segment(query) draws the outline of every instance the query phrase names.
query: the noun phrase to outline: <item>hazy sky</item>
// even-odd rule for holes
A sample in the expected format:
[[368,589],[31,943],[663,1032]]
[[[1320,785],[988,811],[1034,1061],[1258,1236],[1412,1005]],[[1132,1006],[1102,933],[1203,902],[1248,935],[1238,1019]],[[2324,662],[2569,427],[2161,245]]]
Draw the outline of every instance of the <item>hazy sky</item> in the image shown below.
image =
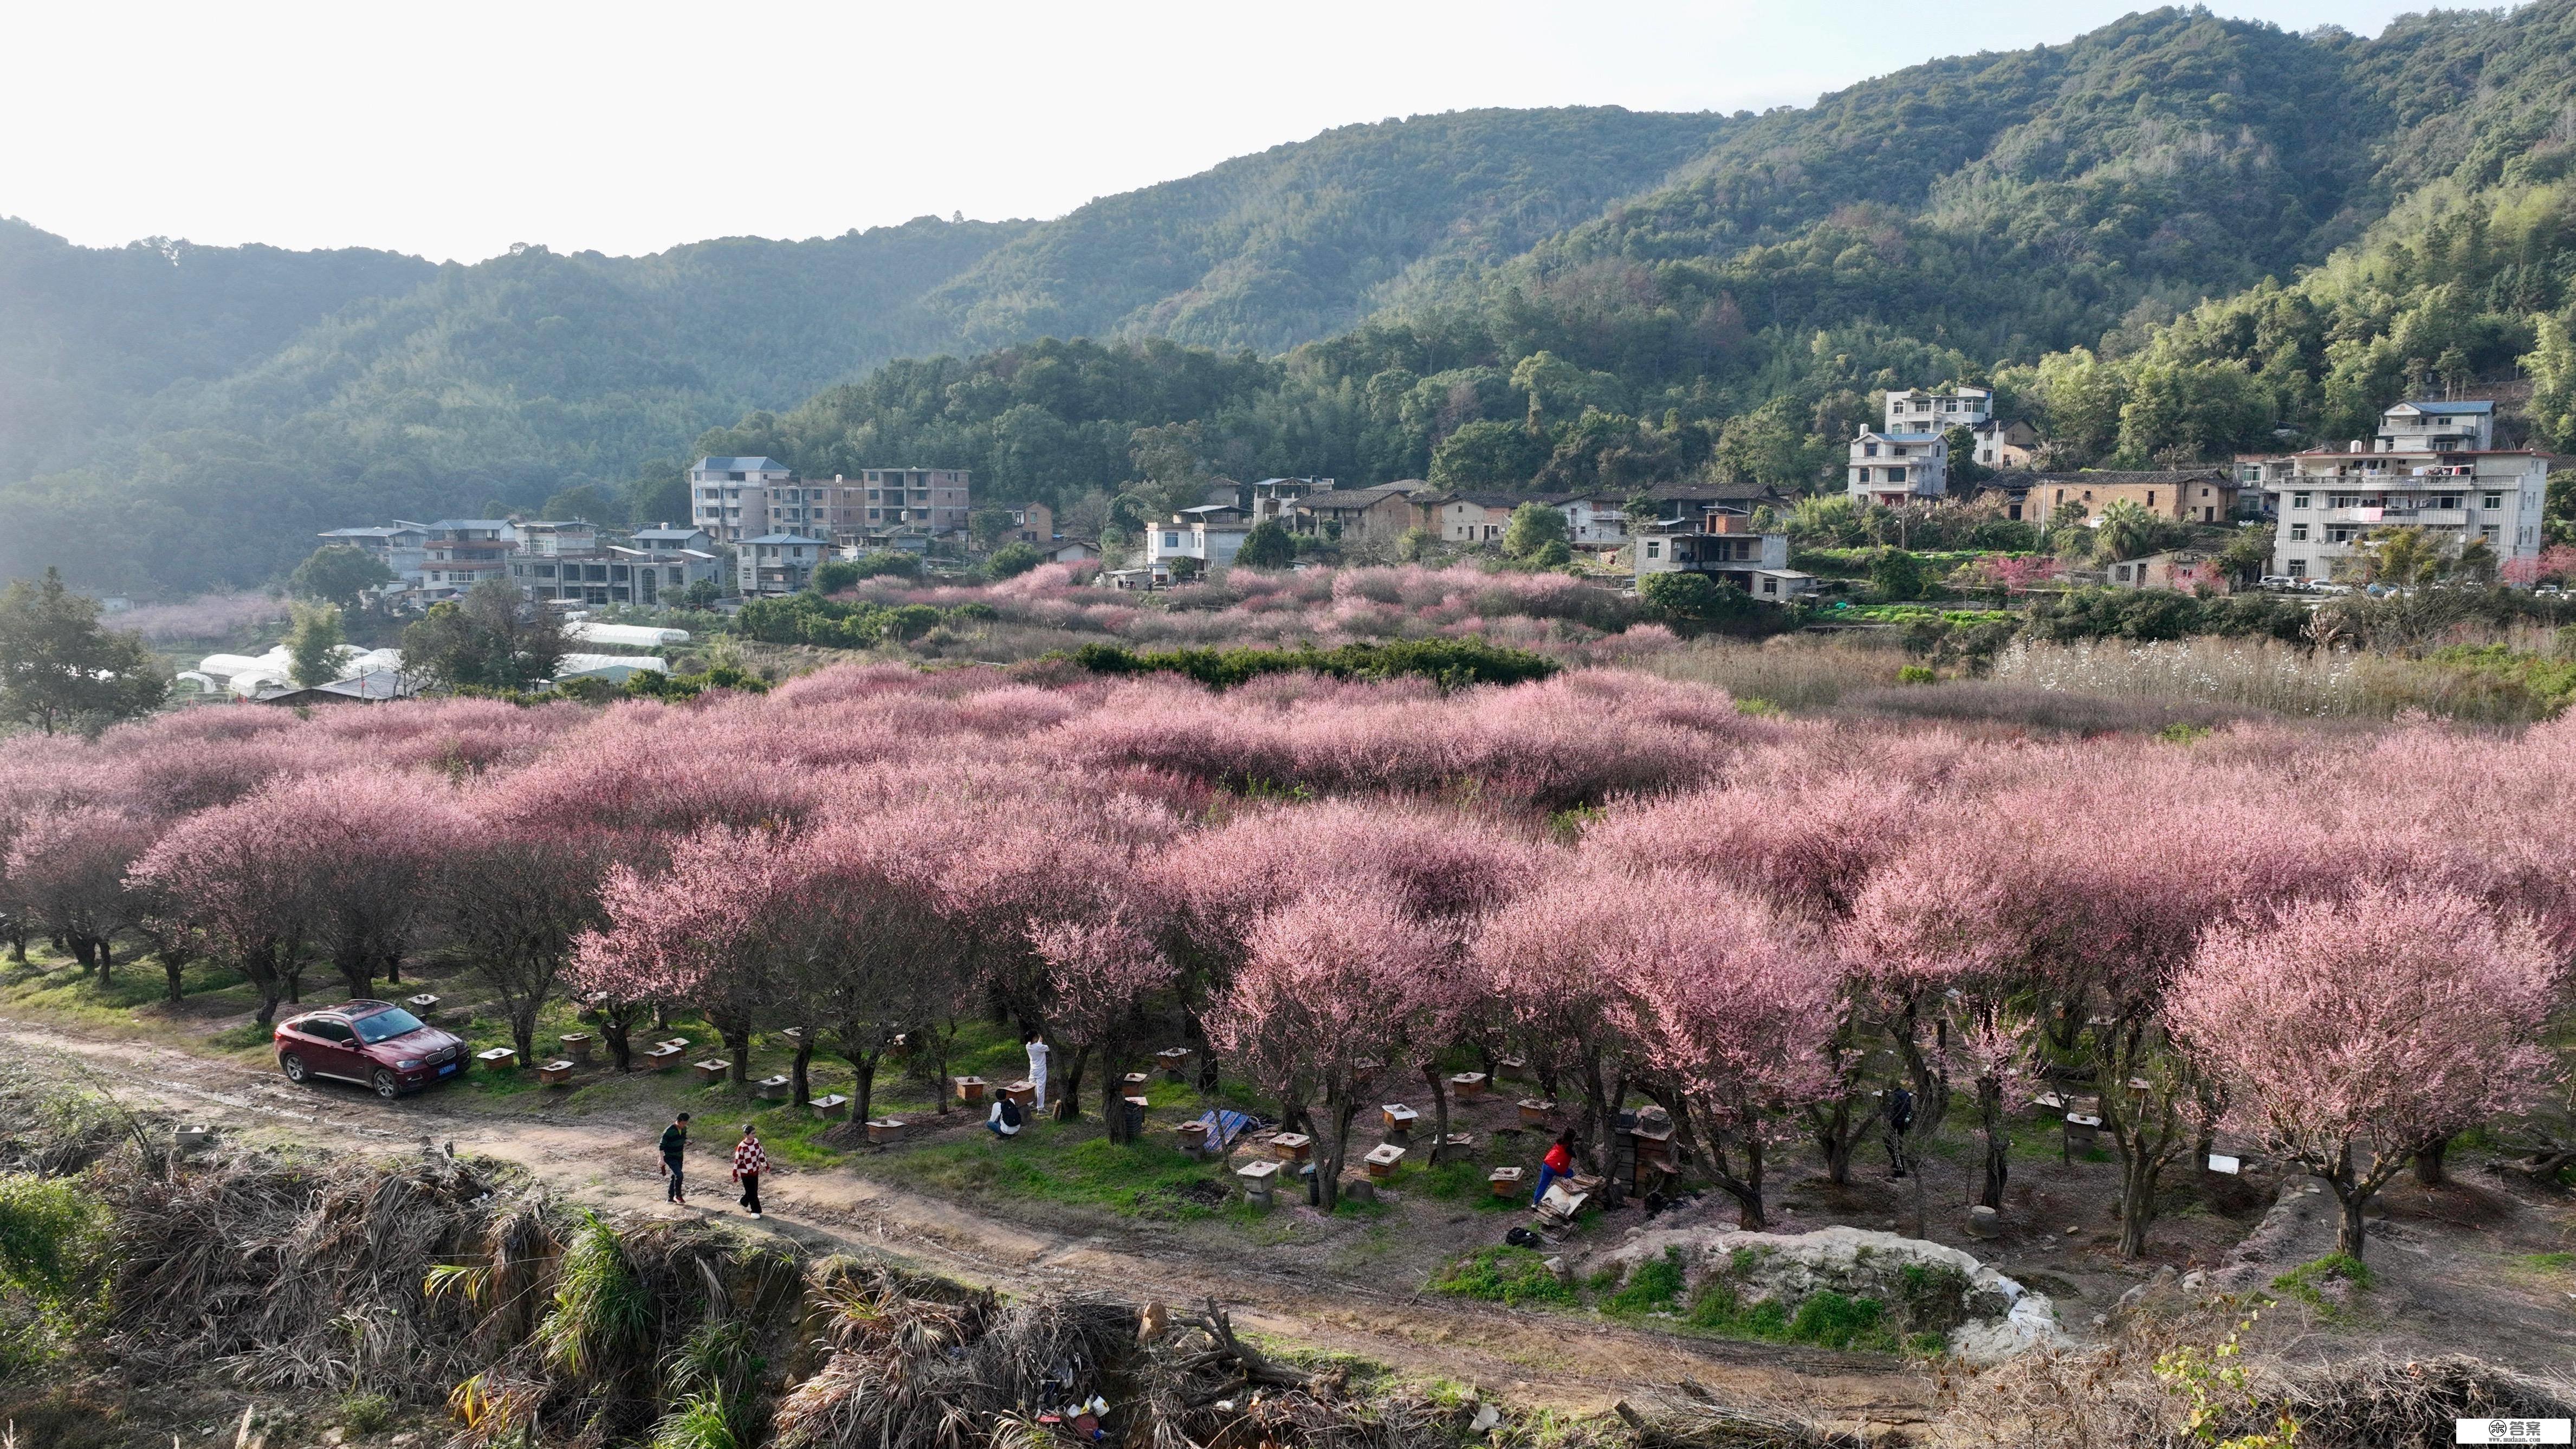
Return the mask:
[[[1940,55],[2061,41],[2134,8],[2088,0],[1994,0],[1978,5],[1823,3],[1308,0],[1300,5],[739,0],[718,5],[487,0],[73,4],[0,6],[0,51],[11,55],[9,140],[0,147],[0,212],[93,246],[155,235],[300,247],[368,245],[471,261],[521,241],[629,254],[716,235],[812,236],[931,215],[1044,216],[1342,124],[1469,107],[1616,104],[1638,109],[1735,110],[1789,103]],[[2324,22],[2371,34],[2408,6],[2373,0],[2246,0],[2214,7],[2301,30]]]

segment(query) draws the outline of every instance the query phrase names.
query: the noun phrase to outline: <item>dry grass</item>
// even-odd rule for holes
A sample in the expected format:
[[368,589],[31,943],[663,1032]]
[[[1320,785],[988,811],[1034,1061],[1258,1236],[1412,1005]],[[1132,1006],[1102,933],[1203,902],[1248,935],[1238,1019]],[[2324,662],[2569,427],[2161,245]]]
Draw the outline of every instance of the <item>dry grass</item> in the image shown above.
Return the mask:
[[1707,639],[1645,658],[1637,667],[1666,678],[1722,688],[1740,701],[1760,701],[1789,710],[1820,709],[1840,704],[1851,693],[1896,685],[1899,670],[1913,660],[1893,641],[1863,641],[1847,636],[1785,635],[1760,643]]
[[1958,724],[1986,724],[2091,735],[2114,732],[2155,733],[2171,729],[2205,730],[2262,716],[2259,710],[2186,698],[2102,696],[1994,680],[1975,680],[1859,691],[1846,697],[1840,708],[1863,716],[1941,721]]
[[2017,641],[1995,658],[1990,677],[2002,682],[2079,695],[2209,701],[2294,717],[2385,719],[2416,712],[2476,724],[2520,725],[2548,716],[2552,706],[2529,689],[2492,673],[2433,660],[2346,650],[2316,650],[2271,640],[2201,638],[2140,644],[2109,641],[2062,644]]

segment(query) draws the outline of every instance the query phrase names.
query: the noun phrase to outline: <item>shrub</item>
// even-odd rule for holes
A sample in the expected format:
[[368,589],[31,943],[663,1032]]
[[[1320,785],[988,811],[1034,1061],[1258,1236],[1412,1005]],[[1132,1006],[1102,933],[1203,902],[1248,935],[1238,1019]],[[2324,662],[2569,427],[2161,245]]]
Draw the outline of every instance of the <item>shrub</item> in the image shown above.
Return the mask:
[[0,1174],[0,1376],[49,1361],[78,1330],[92,1297],[86,1287],[101,1240],[101,1225],[94,1206],[71,1181]]
[[995,550],[987,562],[987,570],[994,579],[1009,579],[1024,574],[1037,567],[1043,560],[1037,549],[1029,543],[1015,541]]
[[1143,653],[1110,644],[1088,644],[1073,652],[1071,661],[1094,673],[1120,675],[1159,672],[1176,673],[1213,688],[1230,688],[1267,674],[1311,672],[1348,680],[1383,680],[1408,676],[1430,679],[1446,690],[1484,684],[1514,684],[1549,678],[1562,667],[1544,656],[1475,639],[1442,638],[1349,644],[1332,649],[1188,649]]
[[1605,1311],[1622,1314],[1642,1314],[1672,1309],[1679,1304],[1685,1278],[1682,1254],[1677,1247],[1668,1249],[1664,1255],[1638,1264],[1630,1274],[1627,1283],[1601,1303]]

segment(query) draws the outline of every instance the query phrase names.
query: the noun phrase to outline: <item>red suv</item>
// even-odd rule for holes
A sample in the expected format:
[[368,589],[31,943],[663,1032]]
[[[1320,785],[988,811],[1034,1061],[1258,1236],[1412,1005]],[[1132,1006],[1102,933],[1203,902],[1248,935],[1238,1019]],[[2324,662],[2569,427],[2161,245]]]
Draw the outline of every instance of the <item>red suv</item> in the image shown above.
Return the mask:
[[459,1038],[425,1024],[405,1008],[385,1001],[359,1000],[293,1017],[275,1028],[274,1039],[281,1069],[290,1081],[302,1083],[316,1077],[331,1077],[367,1086],[385,1100],[463,1071],[465,1045]]

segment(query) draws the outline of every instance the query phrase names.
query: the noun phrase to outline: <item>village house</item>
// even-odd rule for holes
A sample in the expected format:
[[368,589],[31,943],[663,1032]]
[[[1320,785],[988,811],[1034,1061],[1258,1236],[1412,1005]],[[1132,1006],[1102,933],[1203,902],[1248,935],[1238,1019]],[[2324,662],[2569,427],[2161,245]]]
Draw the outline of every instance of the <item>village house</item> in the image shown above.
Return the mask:
[[1012,530],[1004,542],[1017,542],[1037,546],[1042,552],[1054,543],[1056,535],[1052,509],[1044,502],[1032,502],[1010,510]]
[[1268,478],[1239,486],[1235,502],[1245,510],[1248,518],[1254,523],[1276,519],[1291,527],[1299,505],[1304,499],[1320,497],[1336,490],[1335,480],[1330,478]]
[[693,522],[721,542],[738,543],[748,536],[768,532],[768,490],[774,485],[782,486],[795,475],[786,465],[768,457],[706,457],[702,457],[689,471]]
[[2492,440],[2490,413],[2444,414],[2427,410],[2465,405],[2403,401],[2386,411],[2375,446],[2311,450],[2275,460],[2246,460],[2261,471],[2276,519],[2270,574],[2298,579],[2333,580],[2349,576],[2361,565],[2368,535],[2391,528],[2428,529],[2453,554],[2472,541],[2486,543],[2499,565],[2536,558],[2544,545],[2542,526],[2551,457],[2535,450],[2398,444],[2398,438],[2431,437],[2466,443]]
[[2480,452],[2493,450],[2494,403],[2490,401],[2425,401],[2401,401],[2383,412],[2377,435],[2380,450],[2418,450]]
[[1430,485],[1422,480],[1401,480],[1365,488],[1308,493],[1297,500],[1289,525],[1297,531],[1347,543],[1391,542],[1418,526],[1425,526],[1416,501],[1433,493]]
[[1241,505],[1209,503],[1178,511],[1169,521],[1149,529],[1147,565],[1172,570],[1175,560],[1191,559],[1199,570],[1212,570],[1230,566],[1253,526]]
[[1937,431],[1864,431],[1848,445],[1847,493],[1855,502],[1893,507],[1922,499],[1940,498],[1947,494],[1948,452],[1946,439]]
[[2075,508],[2083,518],[2096,519],[2114,502],[2130,502],[2161,518],[2179,522],[2219,524],[2229,522],[2236,509],[2239,485],[2232,469],[2211,467],[2198,469],[2147,471],[2091,471],[2038,475],[2011,481],[2024,490],[2018,519],[2048,529],[2065,509]]
[[384,566],[404,585],[417,588],[423,581],[427,528],[423,525],[396,520],[392,525],[335,529],[318,535],[327,544],[359,547]]
[[736,549],[738,592],[747,597],[783,597],[807,588],[814,570],[833,546],[827,541],[793,533],[780,532],[744,540]]
[[1733,501],[1714,502],[1677,516],[1643,524],[1635,531],[1634,569],[1639,584],[1657,573],[1693,572],[1706,575],[1764,601],[1784,603],[1815,591],[1819,583],[1813,575],[1788,568],[1789,540],[1785,534],[1757,532],[1748,509]]
[[422,594],[432,602],[458,596],[485,580],[506,578],[508,561],[517,548],[517,527],[507,519],[445,519],[425,525]]
[[656,553],[669,552],[694,552],[713,555],[716,541],[704,530],[695,527],[676,528],[665,521],[651,528],[634,530],[630,537],[630,544],[637,549]]
[[2040,441],[2037,431],[2030,423],[2016,419],[2008,422],[1989,419],[1972,429],[1975,442],[1973,461],[1987,468],[1998,470],[2020,470],[2031,466]]
[[1071,565],[1099,561],[1103,555],[1101,548],[1095,543],[1078,539],[1057,541],[1041,550],[1047,562]]
[[2197,551],[2171,550],[2136,559],[2113,563],[2106,572],[2105,583],[2114,588],[2196,591],[2205,585],[2219,592],[2228,592],[2228,583],[2223,571],[2214,565],[2206,554]]
[[1425,516],[1424,526],[1444,543],[1465,545],[1501,542],[1514,509],[1532,499],[1521,495],[1489,494],[1452,494],[1418,500]]
[[1893,434],[1939,434],[1959,425],[1975,429],[1991,419],[1993,395],[1991,388],[1961,386],[1942,392],[1914,389],[1888,392],[1884,399],[1884,431]]

